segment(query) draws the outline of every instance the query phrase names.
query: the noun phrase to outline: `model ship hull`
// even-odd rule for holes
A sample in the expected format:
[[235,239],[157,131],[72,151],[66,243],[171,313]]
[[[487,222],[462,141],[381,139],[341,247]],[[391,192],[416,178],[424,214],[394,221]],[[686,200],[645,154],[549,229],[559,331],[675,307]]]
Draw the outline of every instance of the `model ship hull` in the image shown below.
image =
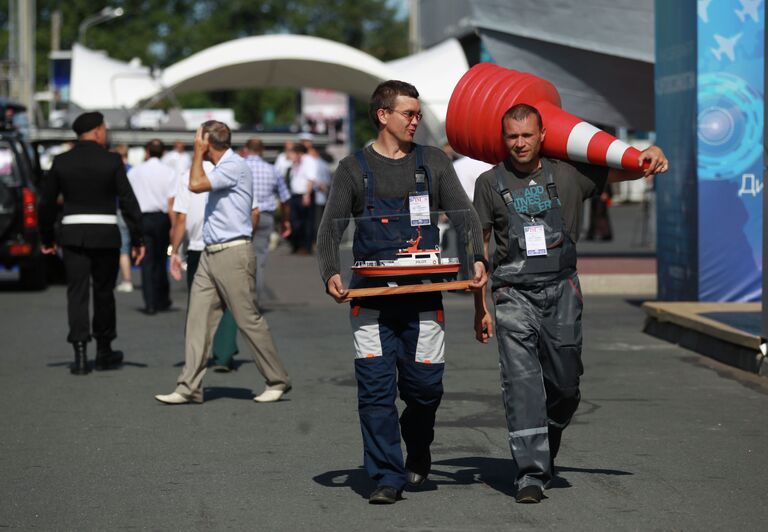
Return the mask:
[[411,246],[398,250],[394,260],[383,260],[357,261],[351,269],[357,275],[367,277],[420,276],[449,275],[458,273],[460,266],[458,259],[454,258],[441,259],[439,247],[422,250],[418,248],[421,238],[421,230],[419,226],[417,238],[406,241]]
[[409,276],[420,275],[436,275],[455,274],[459,272],[460,264],[455,263],[453,264],[436,264],[414,265],[365,266],[353,266],[352,271],[358,275],[369,277]]

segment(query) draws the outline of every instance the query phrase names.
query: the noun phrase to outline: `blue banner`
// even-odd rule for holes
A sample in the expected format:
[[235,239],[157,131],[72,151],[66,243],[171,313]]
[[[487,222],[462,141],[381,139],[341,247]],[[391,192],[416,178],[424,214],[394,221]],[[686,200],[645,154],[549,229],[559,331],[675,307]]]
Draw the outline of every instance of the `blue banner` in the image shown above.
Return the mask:
[[697,70],[696,31],[696,0],[657,0],[655,4],[656,63],[655,68],[655,120],[658,145],[664,150],[670,161],[670,171],[657,177],[655,181],[657,208],[657,263],[659,300],[698,300],[698,220],[696,146],[696,80]]
[[697,105],[698,225],[699,301],[760,301],[762,292],[762,222],[764,106],[764,0],[698,0],[698,27],[697,46],[698,60]]

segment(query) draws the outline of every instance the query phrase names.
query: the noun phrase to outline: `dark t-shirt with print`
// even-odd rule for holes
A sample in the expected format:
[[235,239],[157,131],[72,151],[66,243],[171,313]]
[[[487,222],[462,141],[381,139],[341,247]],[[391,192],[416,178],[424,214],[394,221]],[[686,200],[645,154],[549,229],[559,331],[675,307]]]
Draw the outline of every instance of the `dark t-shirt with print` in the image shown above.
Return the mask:
[[[574,242],[578,240],[581,225],[584,200],[600,192],[604,189],[609,169],[588,164],[571,162],[554,159],[549,159],[562,208],[564,227]],[[493,263],[494,267],[502,262],[508,252],[509,232],[509,220],[507,207],[496,189],[496,167],[480,175],[475,183],[474,204],[483,229],[493,228],[494,238],[496,246]],[[534,184],[546,186],[546,181],[541,168],[529,174],[517,172],[506,159],[503,164],[506,187],[513,193]]]

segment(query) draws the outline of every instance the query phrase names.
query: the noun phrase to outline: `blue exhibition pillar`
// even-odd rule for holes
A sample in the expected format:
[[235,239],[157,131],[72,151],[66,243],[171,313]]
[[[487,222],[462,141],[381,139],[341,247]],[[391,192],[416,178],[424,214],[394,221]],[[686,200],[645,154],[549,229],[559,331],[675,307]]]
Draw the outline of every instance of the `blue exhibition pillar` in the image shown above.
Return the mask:
[[763,0],[657,0],[655,5],[656,27],[656,124],[658,144],[669,154],[672,171],[657,180],[658,242],[658,298],[664,300],[739,301],[759,301],[762,293],[762,215],[764,164],[765,17]]

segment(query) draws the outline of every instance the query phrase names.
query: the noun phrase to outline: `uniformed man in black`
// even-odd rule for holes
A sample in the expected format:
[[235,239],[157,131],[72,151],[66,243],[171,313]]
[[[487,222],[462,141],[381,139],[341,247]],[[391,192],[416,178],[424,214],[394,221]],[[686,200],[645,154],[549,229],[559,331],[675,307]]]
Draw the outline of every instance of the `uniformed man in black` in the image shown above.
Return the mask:
[[[138,265],[144,257],[144,249],[141,234],[141,212],[126,175],[121,155],[107,151],[107,132],[102,113],[90,112],[81,115],[72,123],[79,140],[73,149],[56,157],[43,187],[39,209],[42,252],[46,254],[56,254],[57,246],[54,231],[59,194],[63,197],[63,214],[61,235],[58,243],[62,248],[67,280],[67,290],[69,333],[67,340],[74,345],[75,360],[70,372],[74,374],[87,374],[90,370],[87,363],[86,346],[92,336],[97,340],[96,370],[112,369],[122,363],[123,353],[111,350],[111,342],[116,336],[116,317],[114,291],[118,269],[121,239],[117,224],[116,210],[118,202],[131,235],[132,255]],[[89,324],[89,301],[91,280],[93,285],[94,310],[91,335]]]

